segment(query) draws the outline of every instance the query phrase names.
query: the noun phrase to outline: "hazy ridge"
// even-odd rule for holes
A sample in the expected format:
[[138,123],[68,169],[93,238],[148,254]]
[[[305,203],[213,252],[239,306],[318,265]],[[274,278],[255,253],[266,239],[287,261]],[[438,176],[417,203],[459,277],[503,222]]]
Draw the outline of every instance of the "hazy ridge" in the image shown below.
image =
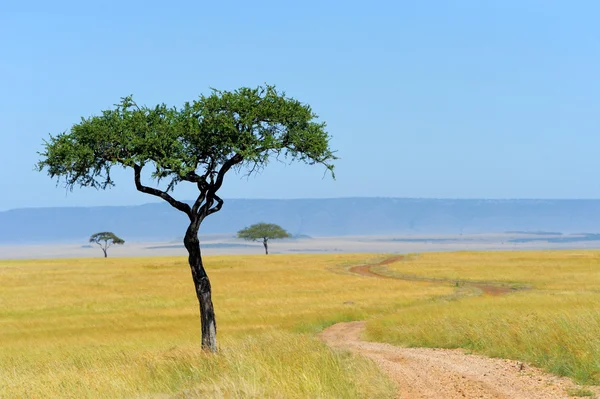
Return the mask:
[[[201,228],[201,234],[216,234],[233,233],[247,225],[262,221],[279,224],[292,233],[319,236],[378,235],[391,234],[459,234],[492,233],[512,231],[571,233],[594,233],[600,231],[600,200],[511,200],[369,198],[355,198],[271,200],[261,199],[226,199],[222,211],[206,219]],[[28,208],[0,212],[0,243],[40,243],[80,241],[95,232],[109,230],[129,240],[176,240],[184,234],[187,221],[186,216],[164,203],[152,203],[136,206],[49,208]]]

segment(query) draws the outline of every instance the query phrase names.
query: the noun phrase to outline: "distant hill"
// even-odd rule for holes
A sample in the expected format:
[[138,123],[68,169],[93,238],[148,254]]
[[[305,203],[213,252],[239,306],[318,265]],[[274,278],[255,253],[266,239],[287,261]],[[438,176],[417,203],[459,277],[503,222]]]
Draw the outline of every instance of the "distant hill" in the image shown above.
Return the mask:
[[[279,224],[295,235],[326,236],[403,234],[433,234],[488,233],[514,231],[573,233],[600,233],[600,200],[493,200],[374,198],[340,198],[336,199],[296,199],[292,200],[226,199],[222,211],[205,219],[200,234],[231,234],[248,225],[262,221]],[[0,213],[0,243],[33,243],[72,242],[85,240],[93,233],[100,231],[112,231],[127,240],[174,240],[182,237],[186,227],[186,217],[165,203],[154,203],[137,206],[16,209]]]

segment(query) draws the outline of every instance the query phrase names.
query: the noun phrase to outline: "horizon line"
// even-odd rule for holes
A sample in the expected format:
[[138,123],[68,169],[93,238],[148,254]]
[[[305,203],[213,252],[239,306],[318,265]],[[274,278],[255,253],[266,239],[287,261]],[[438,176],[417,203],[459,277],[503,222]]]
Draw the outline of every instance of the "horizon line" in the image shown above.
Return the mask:
[[[376,199],[399,200],[421,200],[444,201],[600,201],[600,198],[540,198],[526,197],[516,198],[470,197],[404,197],[382,196],[347,196],[343,197],[316,197],[294,198],[245,198],[241,197],[233,198],[223,198],[224,201],[299,201],[306,200],[310,201],[319,200],[337,200],[360,199]],[[0,209],[0,213],[13,211],[35,209],[62,209],[85,208],[104,208],[127,207],[137,207],[141,206],[163,204],[168,205],[167,201],[144,202],[136,204],[104,205],[83,205],[61,206],[41,206]],[[180,200],[183,202],[195,202],[191,199],[189,200]]]

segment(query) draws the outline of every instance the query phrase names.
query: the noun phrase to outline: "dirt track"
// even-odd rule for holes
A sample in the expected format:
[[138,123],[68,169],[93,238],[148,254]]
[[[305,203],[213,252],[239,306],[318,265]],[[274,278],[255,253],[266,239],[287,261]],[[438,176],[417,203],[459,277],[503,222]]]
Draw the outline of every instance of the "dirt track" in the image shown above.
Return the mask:
[[451,399],[460,398],[544,399],[549,398],[568,398],[567,389],[577,387],[568,379],[550,375],[528,366],[522,366],[519,362],[466,354],[461,350],[454,350],[419,348],[402,348],[387,344],[367,342],[359,339],[364,328],[365,322],[336,323],[322,332],[320,338],[331,347],[349,350],[374,360],[398,385],[398,398],[406,399],[421,398]]
[[[511,360],[487,358],[483,356],[467,354],[461,349],[454,350],[423,348],[402,348],[387,344],[362,341],[360,337],[365,327],[365,321],[336,324],[326,329],[320,334],[320,338],[331,347],[348,350],[372,359],[378,365],[397,383],[398,391],[397,398],[407,399],[420,398],[452,399],[475,398],[532,399],[569,398],[567,391],[578,387],[570,379],[551,375],[533,367]],[[395,278],[372,272],[371,267],[385,265],[402,259],[401,255],[383,261],[378,264],[358,266],[348,269],[350,272],[370,277],[387,278]],[[492,295],[501,295],[510,292],[510,288],[480,282],[472,285],[480,289],[483,294]],[[600,391],[599,387],[594,387],[595,397],[599,397]]]
[[[449,279],[437,278],[429,278],[407,275],[391,275],[379,274],[373,271],[371,267],[384,266],[398,261],[405,260],[404,256],[400,255],[398,256],[390,257],[376,264],[361,265],[352,267],[348,269],[349,272],[369,277],[374,277],[388,279],[399,279],[413,281],[425,281],[443,283],[454,283],[455,281]],[[461,284],[477,288],[487,295],[502,295],[515,291],[512,288],[505,286],[498,285],[498,283],[486,282],[473,282],[465,281]]]

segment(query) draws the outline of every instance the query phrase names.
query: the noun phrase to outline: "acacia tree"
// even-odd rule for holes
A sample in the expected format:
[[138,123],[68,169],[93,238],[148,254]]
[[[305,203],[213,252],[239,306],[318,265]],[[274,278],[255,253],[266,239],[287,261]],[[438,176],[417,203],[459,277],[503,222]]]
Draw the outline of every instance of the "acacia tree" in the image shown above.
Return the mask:
[[268,239],[280,239],[287,238],[291,236],[288,232],[278,225],[265,223],[256,223],[237,232],[237,237],[243,239],[250,241],[255,241],[262,240],[266,255],[268,255]]
[[[44,151],[39,153],[41,158],[37,165],[39,171],[46,169],[49,176],[63,182],[71,191],[75,186],[105,189],[115,184],[111,176],[112,167],[132,168],[135,187],[141,192],[162,198],[175,208],[188,216],[189,222],[183,241],[189,255],[188,259],[200,309],[202,348],[216,352],[216,325],[209,278],[203,265],[198,235],[199,227],[205,218],[221,210],[224,201],[217,194],[230,170],[244,171],[249,175],[266,166],[270,159],[282,157],[312,165],[321,164],[333,175],[333,162],[336,158],[329,145],[330,137],[310,106],[277,91],[274,85],[254,88],[243,87],[234,91],[212,90],[208,96],[202,95],[197,99],[178,108],[160,104],[154,107],[138,106],[130,96],[121,99],[114,109],[106,110],[99,115],[83,118],[69,130],[44,140]],[[182,202],[170,195],[178,183],[190,183],[197,187],[198,195],[193,203]],[[142,171],[152,170],[151,177],[156,183],[153,188],[142,183]],[[163,180],[166,186],[163,190],[160,185]]]
[[101,248],[104,254],[105,259],[107,256],[107,250],[110,246],[115,245],[121,245],[125,243],[125,241],[117,236],[111,232],[101,232],[93,234],[90,238],[88,242],[98,244]]

